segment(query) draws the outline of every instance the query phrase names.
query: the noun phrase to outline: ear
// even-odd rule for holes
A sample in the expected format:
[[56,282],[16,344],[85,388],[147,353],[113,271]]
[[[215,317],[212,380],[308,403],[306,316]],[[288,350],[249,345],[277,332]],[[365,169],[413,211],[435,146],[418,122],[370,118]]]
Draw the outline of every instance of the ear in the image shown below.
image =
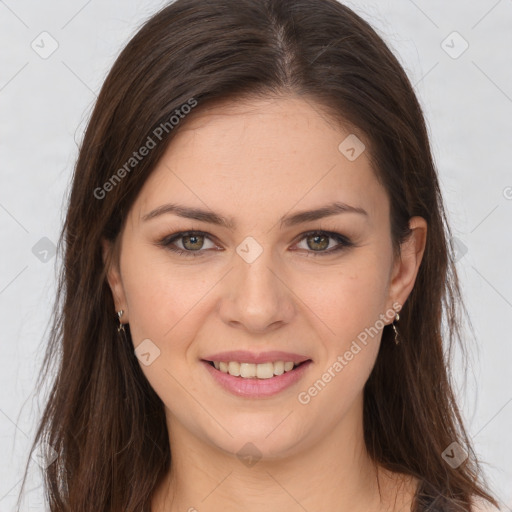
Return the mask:
[[427,230],[427,223],[423,217],[412,217],[409,221],[409,226],[412,232],[408,238],[401,244],[400,251],[400,255],[395,262],[393,267],[389,291],[389,300],[402,306],[406,301],[413,288],[423,256],[426,244]]
[[128,322],[128,311],[126,298],[119,268],[119,261],[116,243],[103,239],[102,242],[102,254],[103,260],[106,270],[107,280],[111,290],[114,302],[116,312],[123,310],[124,312],[122,317],[123,323]]

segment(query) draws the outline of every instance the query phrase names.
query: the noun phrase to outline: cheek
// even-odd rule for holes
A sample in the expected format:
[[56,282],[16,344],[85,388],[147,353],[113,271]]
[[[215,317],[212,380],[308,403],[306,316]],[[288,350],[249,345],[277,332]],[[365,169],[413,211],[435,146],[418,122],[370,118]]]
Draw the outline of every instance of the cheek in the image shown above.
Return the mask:
[[374,325],[384,311],[387,297],[387,280],[388,270],[383,260],[374,256],[373,252],[368,251],[366,255],[362,252],[344,260],[336,270],[317,272],[307,280],[307,284],[297,284],[296,288],[297,292],[311,310],[315,312],[324,323],[330,336],[334,336],[340,348],[346,343],[355,338],[361,331]]
[[[151,360],[150,365],[141,364],[141,368],[153,389],[164,401],[168,407],[187,409],[190,405],[181,383],[188,382],[187,369],[192,362],[193,355],[189,350],[201,325],[200,316],[204,314],[201,299],[212,286],[203,275],[190,267],[186,270],[170,263],[166,257],[154,249],[134,244],[131,250],[127,248],[121,267],[129,314],[130,332],[135,349],[144,340],[151,340],[150,348]],[[190,392],[197,392],[192,383],[187,383]]]
[[134,247],[127,254],[122,264],[123,281],[128,307],[131,333],[135,346],[141,339],[150,338],[162,347],[165,339],[173,338],[173,334],[178,331],[182,334],[175,339],[177,344],[183,337],[182,329],[188,322],[184,321],[191,312],[195,313],[198,303],[211,286],[201,273],[191,267],[187,269],[173,265],[164,257],[152,248]]
[[367,258],[358,257],[357,261],[346,262],[342,271],[335,272],[329,279],[317,281],[318,286],[309,288],[309,296],[304,288],[302,292],[306,302],[322,321],[316,323],[322,330],[322,344],[318,367],[311,380],[304,385],[298,398],[299,403],[303,405],[305,410],[314,415],[322,414],[326,422],[336,423],[347,413],[362,390],[373,368],[378,354],[383,326],[381,315],[385,313],[386,285],[386,267],[370,254]]

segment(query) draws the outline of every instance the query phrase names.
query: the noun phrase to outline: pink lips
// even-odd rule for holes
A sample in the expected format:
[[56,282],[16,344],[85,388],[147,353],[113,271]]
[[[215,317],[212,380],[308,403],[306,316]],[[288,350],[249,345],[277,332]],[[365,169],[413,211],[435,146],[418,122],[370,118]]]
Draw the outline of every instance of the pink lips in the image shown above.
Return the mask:
[[[273,396],[290,387],[295,383],[302,378],[307,369],[312,362],[312,360],[304,356],[285,352],[275,351],[256,354],[245,351],[232,351],[209,355],[202,362],[206,369],[217,383],[221,385],[224,389],[237,396],[248,398],[264,398]],[[300,365],[292,370],[268,379],[246,378],[233,376],[216,369],[209,361],[223,362],[236,361],[242,363],[260,363],[280,361],[290,361]]]
[[309,357],[293,353],[278,351],[272,351],[257,353],[241,350],[236,351],[222,352],[206,356],[202,360],[218,362],[224,362],[235,361],[241,363],[252,363],[256,364],[261,363],[281,361],[286,362],[293,362],[297,364],[301,363],[310,359]]

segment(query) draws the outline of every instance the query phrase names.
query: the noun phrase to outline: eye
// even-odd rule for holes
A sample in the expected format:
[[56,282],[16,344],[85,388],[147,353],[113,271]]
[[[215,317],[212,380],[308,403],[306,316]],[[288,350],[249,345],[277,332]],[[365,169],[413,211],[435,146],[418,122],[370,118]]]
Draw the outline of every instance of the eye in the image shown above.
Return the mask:
[[[204,249],[210,249],[219,250],[216,245],[212,243],[210,237],[207,233],[200,231],[189,231],[185,232],[180,232],[169,235],[162,239],[158,244],[179,255],[196,257],[204,255]],[[305,241],[307,247],[302,249],[306,250],[307,256],[315,256],[328,255],[354,245],[347,237],[338,233],[322,231],[311,231],[301,235],[299,241]],[[204,240],[210,240],[211,247],[204,247]],[[335,240],[337,243],[332,246],[329,239]]]
[[[206,233],[199,231],[189,231],[187,232],[179,232],[166,237],[158,243],[159,244],[180,255],[191,256],[202,256],[204,245],[204,240],[209,238]],[[183,248],[176,247],[175,241],[180,240]],[[214,248],[216,245],[212,244]],[[211,246],[206,248],[212,248]]]
[[[304,240],[306,244],[305,250],[307,251],[307,256],[317,256],[328,255],[341,250],[345,248],[354,246],[353,242],[343,235],[337,233],[322,231],[313,231],[301,235],[301,241]],[[335,240],[338,244],[330,245],[330,239]]]

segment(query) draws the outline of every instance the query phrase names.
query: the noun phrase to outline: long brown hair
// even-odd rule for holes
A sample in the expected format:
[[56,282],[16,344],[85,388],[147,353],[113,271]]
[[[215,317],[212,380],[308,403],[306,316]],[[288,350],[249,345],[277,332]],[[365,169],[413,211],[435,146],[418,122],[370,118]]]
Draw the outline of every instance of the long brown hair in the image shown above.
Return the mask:
[[[422,483],[412,510],[425,510],[427,494],[437,510],[470,510],[475,495],[498,506],[488,489],[459,412],[448,372],[453,343],[459,342],[464,349],[461,316],[463,307],[444,207],[423,114],[408,77],[391,51],[367,22],[335,0],[176,0],[145,22],[118,57],[104,83],[86,129],[74,171],[68,209],[59,244],[63,259],[52,327],[38,386],[54,371],[55,376],[30,454],[42,442],[54,449],[56,458],[43,472],[47,498],[51,512],[113,511],[138,512],[149,506],[151,494],[170,467],[171,456],[163,404],[149,384],[135,357],[128,327],[128,343],[119,343],[113,300],[107,281],[101,246],[102,238],[116,241],[132,203],[169,143],[188,119],[208,105],[242,98],[298,95],[318,106],[366,142],[374,170],[390,197],[392,239],[396,252],[409,233],[408,219],[421,215],[428,223],[427,244],[414,288],[400,313],[399,332],[403,342],[395,347],[390,326],[385,326],[378,358],[364,390],[364,434],[371,459],[388,469],[419,478]],[[444,461],[443,451],[456,441],[470,456],[455,470]],[[143,145],[150,148],[144,158],[133,157]]]

